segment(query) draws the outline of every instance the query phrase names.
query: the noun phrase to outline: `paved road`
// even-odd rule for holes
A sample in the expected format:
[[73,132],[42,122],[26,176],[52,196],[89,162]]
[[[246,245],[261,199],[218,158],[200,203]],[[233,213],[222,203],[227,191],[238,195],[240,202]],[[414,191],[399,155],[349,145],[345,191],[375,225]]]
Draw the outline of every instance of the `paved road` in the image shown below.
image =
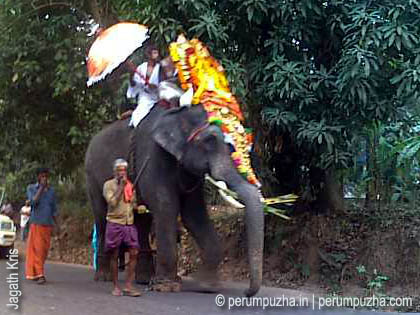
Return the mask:
[[[241,314],[294,314],[298,315],[319,314],[329,314],[333,315],[346,314],[356,314],[360,315],[373,314],[391,314],[393,313],[367,312],[339,309],[324,309],[319,312],[317,304],[312,305],[312,296],[303,294],[298,291],[274,288],[263,288],[257,296],[281,298],[284,304],[305,301],[309,303],[308,307],[279,307],[262,310],[262,307],[228,309],[227,305],[218,308],[215,301],[217,294],[199,293],[191,291],[197,284],[191,279],[184,279],[183,293],[160,293],[147,291],[146,287],[138,287],[144,291],[143,296],[138,298],[128,297],[115,297],[110,295],[111,283],[95,282],[92,279],[93,272],[88,267],[76,265],[51,263],[46,264],[47,285],[41,286],[23,279],[24,267],[21,262],[18,266],[19,279],[18,285],[22,295],[19,300],[19,310],[16,311],[6,306],[9,302],[10,294],[13,294],[7,281],[11,273],[17,271],[8,269],[7,260],[0,260],[0,315],[10,315],[16,313],[32,315],[43,315],[58,314],[62,315],[89,314],[111,315],[140,314],[154,314],[159,315],[174,314],[178,315],[187,314],[228,314],[232,313]],[[224,287],[220,292],[225,298],[227,304],[230,297],[241,297],[246,284],[236,283],[224,283]]]

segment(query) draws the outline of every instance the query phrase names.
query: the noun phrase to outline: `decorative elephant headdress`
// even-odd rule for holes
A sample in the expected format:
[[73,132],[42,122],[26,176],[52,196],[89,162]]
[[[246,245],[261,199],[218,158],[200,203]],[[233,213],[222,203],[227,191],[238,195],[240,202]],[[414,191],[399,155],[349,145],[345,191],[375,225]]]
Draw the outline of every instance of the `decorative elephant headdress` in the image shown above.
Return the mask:
[[188,40],[181,34],[176,41],[169,46],[169,51],[172,59],[178,71],[178,77],[184,90],[188,90],[193,92],[192,99],[193,104],[202,104],[207,113],[209,123],[214,124],[219,126],[224,134],[225,138],[225,142],[232,144],[234,150],[231,154],[232,159],[240,174],[251,183],[256,185],[261,186],[255,175],[250,162],[249,152],[252,146],[252,134],[250,129],[244,128],[241,122],[244,120],[240,106],[235,97],[230,91],[229,85],[225,75],[223,67],[211,56],[206,46],[197,39]]

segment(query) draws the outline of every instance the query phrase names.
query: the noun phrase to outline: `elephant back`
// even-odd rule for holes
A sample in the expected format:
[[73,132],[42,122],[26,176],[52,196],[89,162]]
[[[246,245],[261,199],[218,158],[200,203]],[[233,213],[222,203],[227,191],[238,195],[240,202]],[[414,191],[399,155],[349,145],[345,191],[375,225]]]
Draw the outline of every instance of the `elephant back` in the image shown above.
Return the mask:
[[112,165],[116,158],[125,158],[128,156],[129,144],[131,129],[129,128],[126,120],[118,120],[107,126],[93,137],[88,146],[85,157],[85,168],[87,180],[96,186],[101,188],[104,182],[112,176]]

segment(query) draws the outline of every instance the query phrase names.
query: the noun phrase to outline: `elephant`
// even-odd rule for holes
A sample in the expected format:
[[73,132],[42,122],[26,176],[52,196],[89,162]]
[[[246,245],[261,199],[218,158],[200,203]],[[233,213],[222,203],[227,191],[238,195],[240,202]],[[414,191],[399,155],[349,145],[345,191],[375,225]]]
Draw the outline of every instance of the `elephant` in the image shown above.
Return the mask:
[[[135,185],[137,193],[152,215],[157,246],[156,261],[155,284],[164,283],[174,284],[173,291],[178,291],[180,287],[177,271],[177,219],[179,215],[184,226],[193,237],[202,251],[204,262],[198,274],[204,279],[214,279],[217,268],[222,258],[222,253],[217,234],[209,218],[206,208],[203,189],[205,174],[210,174],[214,179],[226,182],[229,188],[236,192],[246,206],[245,219],[247,234],[250,283],[245,292],[245,296],[253,296],[259,291],[262,281],[263,248],[264,236],[264,216],[260,193],[257,187],[247,182],[237,171],[230,156],[230,148],[225,142],[220,127],[208,123],[208,116],[202,105],[187,106],[168,108],[158,101],[136,129],[130,128],[126,120],[115,121],[103,129],[91,139],[85,158],[86,184],[100,239],[99,254],[100,272],[107,272],[109,262],[104,247],[104,237],[106,225],[106,202],[102,195],[102,188],[105,181],[112,177],[112,164],[115,159],[129,156],[130,146],[135,147],[134,152]],[[150,228],[150,217],[143,214],[135,214],[135,223],[139,228],[140,252],[149,250],[148,235]]]

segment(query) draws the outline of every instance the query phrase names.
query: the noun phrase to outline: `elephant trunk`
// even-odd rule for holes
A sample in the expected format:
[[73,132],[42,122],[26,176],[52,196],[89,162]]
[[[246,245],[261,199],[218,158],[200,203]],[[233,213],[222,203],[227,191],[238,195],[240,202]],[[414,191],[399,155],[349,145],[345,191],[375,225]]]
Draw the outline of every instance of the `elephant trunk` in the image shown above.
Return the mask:
[[[235,191],[239,196],[240,200],[244,203],[246,207],[245,218],[248,247],[248,259],[250,271],[250,287],[245,291],[245,295],[248,297],[255,295],[259,291],[262,281],[263,248],[264,246],[264,218],[263,207],[261,201],[261,194],[255,186],[250,184],[241,177],[234,167],[226,167],[226,164],[217,163],[214,167],[211,167],[211,174],[216,179],[225,181],[231,190]],[[230,160],[229,164],[233,164]]]
[[250,270],[250,284],[249,289],[244,293],[249,297],[254,295],[259,291],[262,281],[263,250],[264,244],[264,217],[262,204],[260,200],[261,196],[256,187],[248,183],[244,183],[238,187],[232,189],[237,192],[240,198],[244,203],[246,207],[245,217],[248,246],[248,258]]

